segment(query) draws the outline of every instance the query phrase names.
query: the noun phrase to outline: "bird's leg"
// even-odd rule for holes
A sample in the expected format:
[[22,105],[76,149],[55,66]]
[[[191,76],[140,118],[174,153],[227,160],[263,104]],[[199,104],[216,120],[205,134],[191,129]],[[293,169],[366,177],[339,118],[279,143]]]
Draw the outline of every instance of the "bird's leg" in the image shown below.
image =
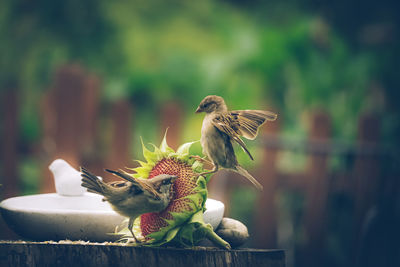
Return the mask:
[[203,176],[209,174],[215,173],[217,172],[219,168],[218,164],[214,163],[213,166],[214,166],[212,170],[210,171],[204,172],[197,175],[198,176]]
[[207,160],[206,159],[201,157],[197,155],[193,155],[189,157],[192,158],[200,162],[205,163],[212,165],[214,165],[211,161]]
[[134,222],[133,218],[129,218],[128,227],[129,231],[131,232],[132,236],[134,239],[136,243],[140,243],[142,242],[138,240],[134,234],[132,228],[133,228],[133,224]]

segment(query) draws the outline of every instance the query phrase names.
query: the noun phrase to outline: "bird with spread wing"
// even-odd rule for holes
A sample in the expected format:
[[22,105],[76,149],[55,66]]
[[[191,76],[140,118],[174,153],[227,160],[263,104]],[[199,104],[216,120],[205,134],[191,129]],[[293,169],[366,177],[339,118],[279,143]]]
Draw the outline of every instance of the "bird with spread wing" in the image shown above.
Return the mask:
[[203,174],[208,174],[217,172],[220,167],[232,170],[237,172],[245,177],[259,189],[262,190],[262,185],[238,163],[232,144],[232,140],[239,144],[252,160],[255,160],[241,138],[241,136],[247,139],[254,140],[257,136],[259,127],[267,121],[275,121],[278,115],[270,111],[256,110],[244,110],[228,111],[227,107],[223,98],[215,95],[209,95],[202,100],[197,108],[196,113],[206,112],[203,122],[200,141],[202,146],[203,152],[212,162],[214,166],[212,170]]

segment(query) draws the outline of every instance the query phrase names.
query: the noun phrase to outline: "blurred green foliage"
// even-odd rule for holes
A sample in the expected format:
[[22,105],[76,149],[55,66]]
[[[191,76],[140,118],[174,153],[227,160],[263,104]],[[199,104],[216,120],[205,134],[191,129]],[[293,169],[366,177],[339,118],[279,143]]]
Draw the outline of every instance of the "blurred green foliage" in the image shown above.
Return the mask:
[[[374,77],[374,55],[369,51],[363,50],[355,51],[340,34],[320,16],[307,15],[294,8],[286,10],[290,14],[277,19],[275,11],[279,9],[280,4],[264,6],[269,8],[262,17],[251,4],[244,9],[240,5],[208,0],[190,4],[184,1],[120,1],[116,2],[98,1],[66,1],[60,3],[44,0],[33,2],[20,0],[1,2],[0,29],[2,40],[0,49],[6,52],[0,61],[0,83],[4,89],[10,83],[24,91],[23,100],[28,111],[35,109],[41,92],[49,86],[55,67],[67,62],[80,62],[100,75],[104,82],[104,101],[113,101],[120,98],[129,98],[145,112],[168,100],[179,100],[190,112],[206,94],[219,94],[225,96],[229,105],[234,108],[273,106],[284,118],[286,134],[302,132],[301,118],[305,111],[320,108],[327,110],[333,117],[335,135],[341,138],[354,138],[356,120],[362,110],[382,111],[383,104],[368,97]],[[37,121],[32,112],[23,112],[22,117],[27,136],[38,136],[36,127],[31,123]]]

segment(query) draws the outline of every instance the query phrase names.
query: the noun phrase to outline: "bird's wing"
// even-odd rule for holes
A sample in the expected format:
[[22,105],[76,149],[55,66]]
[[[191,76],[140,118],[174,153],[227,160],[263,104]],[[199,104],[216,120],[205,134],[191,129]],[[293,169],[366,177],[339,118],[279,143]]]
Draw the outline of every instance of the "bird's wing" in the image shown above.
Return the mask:
[[124,187],[129,185],[127,181],[114,181],[107,184],[109,185],[116,188]]
[[237,120],[229,114],[223,115],[225,114],[221,114],[217,116],[212,120],[212,123],[217,129],[226,134],[232,139],[238,143],[249,156],[253,161],[254,159],[248,150],[245,144],[240,138],[241,132]]
[[[108,169],[106,169],[106,170],[114,175],[124,179],[125,180],[131,182],[132,184],[136,189],[136,191],[142,191],[146,194],[149,194],[156,198],[159,198],[159,194],[156,190],[147,180],[148,179],[143,179],[135,178],[129,175],[129,174],[122,170],[116,171]],[[118,183],[122,183],[124,182],[120,182]]]
[[259,127],[267,121],[273,121],[277,119],[277,114],[269,111],[257,110],[238,110],[234,111],[231,111],[228,115],[235,126],[236,133],[239,135],[251,140],[253,140],[257,137]]
[[139,195],[137,194],[143,193],[143,189],[138,186],[135,185],[130,182],[126,181],[114,181],[106,184],[115,188],[131,187],[131,188],[130,192],[134,195]]
[[122,170],[116,171],[108,169],[104,169],[108,172],[112,174],[125,180],[135,184],[137,183],[135,178],[134,178],[124,171]]

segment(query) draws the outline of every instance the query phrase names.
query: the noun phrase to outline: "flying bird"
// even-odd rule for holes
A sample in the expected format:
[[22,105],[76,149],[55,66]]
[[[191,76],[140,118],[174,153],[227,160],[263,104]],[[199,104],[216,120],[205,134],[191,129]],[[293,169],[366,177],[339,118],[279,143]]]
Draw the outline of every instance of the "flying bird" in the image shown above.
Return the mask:
[[243,110],[229,111],[222,97],[214,95],[209,95],[202,100],[196,110],[196,113],[206,112],[202,125],[200,142],[203,150],[203,154],[211,160],[214,166],[212,170],[202,174],[208,174],[217,172],[220,167],[237,172],[248,179],[255,186],[260,190],[264,187],[250,174],[242,167],[238,163],[232,144],[232,140],[240,145],[252,160],[255,160],[240,137],[242,136],[247,139],[254,140],[257,136],[259,127],[267,121],[275,121],[278,115],[270,111],[256,110]]

